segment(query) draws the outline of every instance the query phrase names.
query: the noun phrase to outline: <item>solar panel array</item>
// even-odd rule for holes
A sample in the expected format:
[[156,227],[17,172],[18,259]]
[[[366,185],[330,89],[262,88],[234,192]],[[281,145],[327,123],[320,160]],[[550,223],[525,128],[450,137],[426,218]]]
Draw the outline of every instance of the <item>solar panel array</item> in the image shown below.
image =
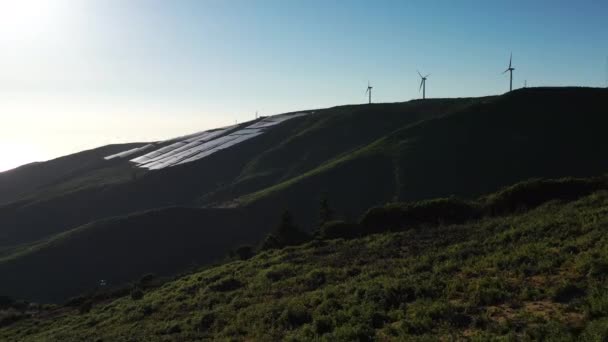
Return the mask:
[[237,125],[230,126],[217,129],[200,132],[164,141],[146,145],[142,147],[122,152],[105,158],[107,160],[117,158],[125,158],[149,149],[162,146],[146,154],[142,155],[130,160],[139,167],[156,170],[188,163],[199,160],[219,151],[229,148],[258,136],[264,133],[273,127],[285,121],[298,117],[309,114],[309,112],[294,113],[272,116],[263,118],[248,126],[241,128]]

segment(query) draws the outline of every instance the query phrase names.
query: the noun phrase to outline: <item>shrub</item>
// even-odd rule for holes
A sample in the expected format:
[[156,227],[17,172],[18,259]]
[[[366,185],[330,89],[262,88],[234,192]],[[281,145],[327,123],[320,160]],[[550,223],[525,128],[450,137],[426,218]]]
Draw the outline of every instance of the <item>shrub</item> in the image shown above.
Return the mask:
[[363,234],[369,234],[387,231],[397,231],[412,227],[416,227],[424,225],[449,224],[453,224],[462,223],[480,217],[480,212],[477,206],[471,203],[453,198],[444,198],[410,203],[395,203],[380,207],[376,207],[368,210],[361,220]]
[[286,306],[288,307],[284,310],[279,319],[285,327],[289,329],[293,329],[312,321],[311,315],[309,311],[305,306],[300,303],[296,303]]
[[322,225],[320,229],[320,238],[325,239],[348,238],[354,238],[359,236],[361,232],[359,225],[355,223],[351,223],[339,220],[333,220],[335,221],[330,221]]
[[84,314],[90,312],[93,306],[93,302],[90,300],[86,300],[88,301],[84,301],[79,307],[79,312],[80,314]]
[[319,225],[322,226],[326,223],[331,221],[333,220],[334,212],[331,208],[328,201],[327,194],[323,194],[321,198],[319,212]]
[[562,284],[553,291],[552,297],[554,301],[561,302],[568,302],[575,298],[583,296],[585,293],[585,291],[579,287],[573,284]]
[[608,292],[601,290],[596,289],[588,296],[586,301],[587,303],[587,312],[589,316],[593,318],[598,317],[602,317],[608,315]]
[[279,225],[275,229],[273,233],[267,236],[261,245],[260,249],[264,250],[282,248],[288,246],[298,245],[310,240],[310,236],[299,229],[295,224],[291,213],[287,210],[285,210],[282,215]]
[[283,265],[277,265],[267,270],[265,274],[266,278],[274,282],[290,277],[294,275],[294,271],[289,266]]
[[213,325],[216,319],[216,315],[212,312],[204,312],[201,316],[198,323],[198,328],[203,331],[206,331],[210,329]]
[[232,277],[228,277],[220,280],[214,283],[209,285],[209,289],[213,291],[220,292],[224,292],[233,291],[243,286],[243,284],[238,280]]
[[253,257],[254,255],[253,247],[248,245],[244,245],[239,247],[235,250],[235,253],[240,260],[247,260]]
[[313,323],[314,328],[315,332],[319,335],[322,335],[330,332],[334,329],[334,325],[333,321],[330,317],[326,316],[322,316],[317,318],[316,318]]
[[312,271],[306,275],[304,282],[306,286],[309,290],[314,290],[318,288],[323,285],[326,281],[326,276],[324,272],[319,270],[314,270]]
[[144,292],[139,288],[135,288],[131,291],[130,295],[133,300],[138,300],[144,297]]
[[590,194],[595,191],[608,188],[608,182],[604,177],[587,179],[577,178],[568,178],[553,180],[534,179],[522,182],[506,188],[486,198],[485,209],[486,212],[493,215],[501,215],[510,213],[520,210],[531,209],[544,203],[553,200],[574,200],[586,195]]

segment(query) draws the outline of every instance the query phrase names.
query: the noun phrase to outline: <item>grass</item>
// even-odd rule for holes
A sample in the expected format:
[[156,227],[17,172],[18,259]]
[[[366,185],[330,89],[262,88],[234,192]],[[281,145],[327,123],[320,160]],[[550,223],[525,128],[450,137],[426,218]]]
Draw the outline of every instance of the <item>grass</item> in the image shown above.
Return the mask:
[[[453,194],[467,202],[453,213],[457,214],[480,195],[526,179],[541,177],[558,178],[568,176],[585,177],[605,173],[608,168],[608,159],[601,157],[608,145],[605,89],[528,88],[497,97],[470,99],[439,99],[401,103],[346,106],[318,110],[311,115],[287,121],[261,136],[193,163],[131,177],[130,169],[117,162],[106,169],[95,162],[105,148],[73,157],[84,161],[85,169],[71,158],[64,159],[49,186],[44,186],[33,201],[0,206],[0,292],[38,301],[61,301],[97,284],[100,277],[123,283],[135,280],[144,273],[176,274],[197,264],[208,264],[221,259],[239,244],[259,241],[268,233],[283,209],[289,209],[299,226],[308,231],[317,230],[319,200],[325,193],[336,214],[334,219],[355,223],[369,208],[397,201],[417,204],[407,210],[409,219],[415,211],[424,225],[464,223],[455,216],[432,217]],[[488,201],[510,213],[514,210],[527,210],[546,200],[513,190]],[[571,194],[550,193],[552,184],[538,184],[539,189],[550,198],[571,200]],[[171,212],[162,207],[205,207],[200,214]],[[339,236],[349,225],[335,225],[324,231],[325,236]],[[55,163],[33,165],[34,176]],[[43,289],[31,278],[34,274],[47,280]],[[222,216],[205,216],[227,203]],[[368,226],[371,231],[386,229],[377,222]],[[476,213],[478,203],[473,203],[472,213],[484,218],[487,212]],[[9,174],[17,180],[24,169]],[[161,220],[151,212],[162,211]],[[523,208],[511,208],[509,200]],[[491,206],[484,204],[484,210],[492,212]],[[74,229],[74,234],[58,235]],[[523,203],[519,195],[530,201]]]
[[[521,209],[495,216],[482,216],[464,223],[438,223],[410,226],[406,224],[397,232],[385,232],[352,239],[314,240],[303,245],[262,252],[248,260],[231,262],[187,275],[164,284],[148,288],[134,285],[134,291],[92,302],[85,310],[67,306],[35,307],[25,310],[4,310],[6,320],[0,331],[0,339],[33,341],[66,340],[126,341],[131,340],[161,341],[174,340],[240,340],[331,341],[468,339],[473,340],[603,340],[608,338],[608,292],[604,286],[608,272],[608,238],[604,232],[608,222],[608,191],[600,190],[573,198],[550,200],[525,210]],[[511,191],[507,189],[485,198],[498,198]]]

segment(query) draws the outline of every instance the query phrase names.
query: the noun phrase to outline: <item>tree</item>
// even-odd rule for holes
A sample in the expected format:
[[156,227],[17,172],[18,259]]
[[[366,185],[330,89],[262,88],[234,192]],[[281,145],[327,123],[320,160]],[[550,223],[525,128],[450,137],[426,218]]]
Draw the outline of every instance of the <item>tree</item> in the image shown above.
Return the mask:
[[327,193],[324,193],[321,197],[319,213],[319,226],[321,226],[326,223],[333,220],[334,212],[330,206],[328,200]]
[[239,247],[238,247],[235,252],[239,259],[241,260],[245,260],[249,259],[254,256],[254,252],[252,247],[248,245],[244,245]]
[[274,233],[269,234],[263,242],[261,246],[262,250],[277,248],[281,248],[287,246],[300,244],[308,240],[309,236],[298,228],[294,221],[293,217],[289,211],[285,210],[282,214],[278,226],[275,228]]

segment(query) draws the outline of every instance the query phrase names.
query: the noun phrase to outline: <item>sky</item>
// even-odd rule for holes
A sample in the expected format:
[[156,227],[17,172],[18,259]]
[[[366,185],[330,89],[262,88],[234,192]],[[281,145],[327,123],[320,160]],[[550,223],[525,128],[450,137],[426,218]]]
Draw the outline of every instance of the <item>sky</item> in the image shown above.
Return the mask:
[[0,0],[0,172],[32,161],[41,161],[108,144],[158,140],[253,119],[257,110],[261,115],[366,102],[365,89],[371,81],[374,102],[399,102],[420,97],[418,71],[431,75],[427,82],[427,97],[462,97],[501,94],[508,90],[508,76],[500,73],[507,68],[509,56],[513,52],[514,87],[551,85],[605,86],[608,49],[608,1],[519,0],[505,1],[265,0]]

